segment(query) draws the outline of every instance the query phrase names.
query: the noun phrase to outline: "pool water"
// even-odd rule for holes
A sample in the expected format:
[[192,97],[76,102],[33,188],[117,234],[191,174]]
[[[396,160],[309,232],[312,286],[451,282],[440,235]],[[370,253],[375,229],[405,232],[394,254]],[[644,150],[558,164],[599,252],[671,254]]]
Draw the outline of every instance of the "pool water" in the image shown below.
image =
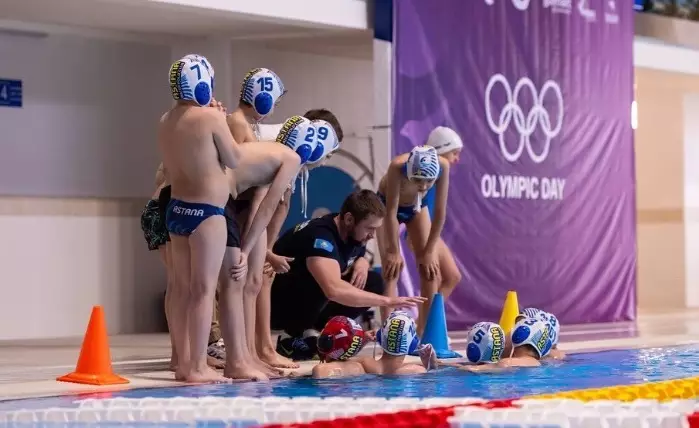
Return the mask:
[[[222,397],[245,396],[257,397],[266,396],[300,396],[323,397],[335,396],[356,397],[479,397],[488,399],[511,398],[568,390],[640,383],[699,376],[699,344],[677,347],[606,351],[602,352],[573,354],[567,360],[547,362],[540,368],[524,368],[497,374],[473,374],[454,368],[445,368],[423,375],[407,377],[381,377],[368,375],[349,379],[315,380],[310,378],[291,379],[266,382],[127,390],[108,394],[80,395],[80,398],[96,397],[113,398],[119,397],[132,398],[154,397],[158,398],[218,396]],[[0,411],[75,406],[76,395],[46,398],[19,400],[0,402]]]

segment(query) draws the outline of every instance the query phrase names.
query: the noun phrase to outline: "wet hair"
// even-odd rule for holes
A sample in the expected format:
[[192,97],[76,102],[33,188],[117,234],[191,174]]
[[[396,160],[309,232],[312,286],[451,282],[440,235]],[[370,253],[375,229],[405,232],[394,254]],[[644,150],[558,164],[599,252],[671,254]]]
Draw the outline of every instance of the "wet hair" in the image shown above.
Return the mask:
[[337,136],[339,142],[343,142],[344,134],[342,128],[336,116],[330,111],[326,109],[313,109],[305,113],[303,116],[312,121],[315,120],[322,120],[328,122],[334,129]]
[[386,209],[384,204],[375,192],[367,189],[354,191],[343,202],[340,212],[340,218],[343,218],[348,213],[352,215],[356,223],[360,222],[372,215],[382,218],[386,216]]

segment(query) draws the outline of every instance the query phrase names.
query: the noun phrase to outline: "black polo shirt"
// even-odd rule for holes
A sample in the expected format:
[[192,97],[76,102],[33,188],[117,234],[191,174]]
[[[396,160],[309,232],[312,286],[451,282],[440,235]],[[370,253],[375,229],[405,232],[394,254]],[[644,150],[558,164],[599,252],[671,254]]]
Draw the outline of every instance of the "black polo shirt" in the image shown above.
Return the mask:
[[273,248],[275,254],[294,258],[290,265],[290,271],[283,275],[290,280],[306,282],[310,280],[315,281],[307,268],[306,261],[308,257],[320,257],[332,259],[337,261],[343,275],[358,257],[363,257],[367,249],[361,244],[354,245],[342,240],[334,219],[339,214],[335,213],[300,223],[286,232],[278,239]]

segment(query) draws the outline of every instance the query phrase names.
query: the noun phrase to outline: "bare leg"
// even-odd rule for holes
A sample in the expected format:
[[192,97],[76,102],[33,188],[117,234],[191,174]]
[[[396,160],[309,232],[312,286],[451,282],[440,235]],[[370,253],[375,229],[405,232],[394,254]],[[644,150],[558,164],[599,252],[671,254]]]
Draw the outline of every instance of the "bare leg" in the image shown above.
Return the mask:
[[225,250],[226,234],[226,224],[225,217],[216,215],[208,218],[202,222],[188,240],[190,253],[191,273],[189,302],[187,306],[190,355],[189,365],[185,369],[185,380],[189,382],[204,383],[225,381],[225,378],[207,365],[206,351],[210,331],[217,280],[221,268]]
[[[386,255],[387,245],[386,228],[383,224],[377,231],[376,236],[379,252],[382,260],[384,260]],[[398,278],[390,279],[387,278],[385,269],[382,269],[385,284],[384,295],[388,297],[394,297],[398,296],[397,287]],[[392,310],[385,307],[380,307],[381,322],[385,321]]]
[[277,353],[275,345],[272,341],[271,328],[271,289],[274,276],[263,275],[263,284],[257,299],[257,315],[255,329],[255,344],[260,360],[271,367],[280,368],[299,368],[300,365],[285,357]]
[[243,290],[246,280],[236,281],[230,276],[230,269],[240,257],[240,249],[227,247],[225,253],[219,277],[220,288],[219,299],[219,311],[221,331],[226,345],[226,362],[223,376],[234,379],[267,380],[267,376],[256,368],[252,363],[247,345],[246,338],[243,299]]
[[190,256],[189,245],[186,237],[171,235],[171,241],[168,245],[168,253],[170,264],[170,277],[171,292],[168,292],[170,303],[170,315],[169,322],[172,329],[171,335],[174,341],[178,362],[175,372],[175,379],[184,380],[190,360],[189,337],[187,326],[188,321],[187,302],[189,298]]
[[[420,276],[420,290],[421,296],[427,298],[427,301],[418,307],[417,331],[419,336],[422,336],[433,299],[434,294],[436,294],[442,281],[441,275],[431,279],[426,278],[422,269],[418,265],[418,269]],[[413,218],[407,225],[408,237],[416,254],[419,254],[425,246],[430,232],[431,224],[427,209],[416,214]]]
[[173,301],[172,297],[174,292],[173,287],[174,277],[174,273],[170,267],[170,257],[167,244],[163,244],[158,250],[162,262],[166,269],[166,275],[167,281],[164,306],[165,306],[165,312],[171,344],[171,355],[170,370],[177,371],[178,359],[175,344],[175,338],[171,319],[174,312],[172,307]]
[[244,290],[243,296],[245,319],[245,330],[247,346],[253,363],[261,370],[271,377],[277,377],[283,373],[280,370],[274,369],[262,362],[259,357],[256,349],[255,334],[257,319],[257,298],[262,287],[263,277],[263,270],[266,251],[266,232],[263,232],[260,238],[248,258],[248,273]]
[[460,283],[462,276],[455,262],[454,257],[450,249],[446,245],[444,241],[440,238],[436,249],[439,260],[441,274],[442,280],[438,290],[438,292],[444,296],[444,300],[448,298],[456,286]]

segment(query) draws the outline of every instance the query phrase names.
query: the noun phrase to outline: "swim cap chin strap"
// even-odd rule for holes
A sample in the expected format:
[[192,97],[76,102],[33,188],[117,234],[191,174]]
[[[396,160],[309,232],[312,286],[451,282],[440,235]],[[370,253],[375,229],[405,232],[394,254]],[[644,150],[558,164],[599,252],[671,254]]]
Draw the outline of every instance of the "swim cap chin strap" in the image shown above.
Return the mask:
[[[302,168],[299,174],[301,185],[302,213],[307,219],[307,187],[309,176],[308,168],[303,166],[310,158],[317,146],[317,132],[315,127],[311,121],[301,116],[293,116],[285,121],[277,137],[277,142],[281,143],[293,150],[299,157],[301,162]],[[291,185],[293,194],[295,190],[295,178]]]

